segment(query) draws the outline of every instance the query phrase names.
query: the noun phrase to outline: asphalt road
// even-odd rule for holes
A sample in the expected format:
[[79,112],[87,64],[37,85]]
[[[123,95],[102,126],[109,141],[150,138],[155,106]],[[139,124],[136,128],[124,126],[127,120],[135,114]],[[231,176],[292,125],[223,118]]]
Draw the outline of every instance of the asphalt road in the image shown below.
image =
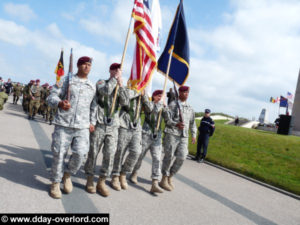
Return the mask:
[[[49,197],[49,172],[52,157],[50,149],[51,137],[54,127],[44,123],[40,117],[35,121],[28,121],[20,106],[11,104],[11,98],[0,113],[0,213],[110,213],[111,224],[154,224],[171,225],[213,224],[226,224],[230,225],[239,224],[300,224],[300,201],[249,181],[206,164],[199,164],[187,159],[180,172],[175,178],[175,191],[154,195],[149,193],[151,182],[151,156],[147,154],[140,171],[137,185],[130,184],[129,190],[117,192],[110,188],[111,195],[105,198],[97,194],[88,194],[84,188],[86,180],[82,168],[73,179],[74,191],[70,195],[63,194],[62,200],[55,200]],[[102,159],[99,158],[97,163],[98,169]]]

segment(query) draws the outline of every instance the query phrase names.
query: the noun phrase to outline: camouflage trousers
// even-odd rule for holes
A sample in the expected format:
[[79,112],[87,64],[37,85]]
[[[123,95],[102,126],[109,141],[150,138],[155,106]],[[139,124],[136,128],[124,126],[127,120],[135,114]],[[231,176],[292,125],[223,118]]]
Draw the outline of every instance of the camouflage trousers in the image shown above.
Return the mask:
[[36,100],[30,100],[29,107],[29,116],[33,116],[38,112],[40,105],[40,100],[34,99]]
[[28,97],[23,97],[23,103],[22,101],[23,109],[25,112],[29,112],[29,103],[30,101],[26,98]]
[[162,146],[161,135],[159,135],[155,141],[152,137],[152,134],[149,134],[143,133],[142,138],[142,151],[135,166],[133,170],[133,172],[137,172],[140,168],[143,160],[145,156],[149,149],[152,157],[152,173],[151,178],[154,179],[158,180],[161,174],[160,160],[161,158]]
[[[118,143],[114,161],[112,175],[120,176],[120,172],[123,173],[131,173],[136,163],[141,152],[141,131],[132,129],[119,128]],[[130,152],[127,156],[123,165],[122,164],[125,154],[127,149]]]
[[[162,168],[162,174],[168,177],[171,173],[173,175],[177,173],[181,167],[188,154],[188,138],[186,137],[176,136],[172,134],[166,133],[163,142],[164,152],[165,154],[163,159]],[[174,157],[175,156],[176,157],[171,167],[171,164]]]
[[53,108],[47,105],[46,112],[46,120],[49,121],[47,120],[53,121],[54,117],[56,113],[56,108]]
[[114,160],[114,156],[116,151],[118,139],[118,127],[108,126],[101,124],[97,123],[95,130],[90,137],[90,147],[87,160],[85,166],[85,171],[87,175],[94,175],[96,165],[97,157],[102,147],[103,158],[100,172],[100,177],[106,177],[110,176],[111,171]]
[[[89,129],[81,129],[69,128],[56,125],[54,131],[52,135],[52,143],[51,148],[53,155],[52,167],[51,182],[61,182],[64,171],[74,175],[80,169],[81,165],[87,154],[89,149]],[[65,158],[70,147],[71,147],[72,154],[66,167],[66,169],[64,164]]]

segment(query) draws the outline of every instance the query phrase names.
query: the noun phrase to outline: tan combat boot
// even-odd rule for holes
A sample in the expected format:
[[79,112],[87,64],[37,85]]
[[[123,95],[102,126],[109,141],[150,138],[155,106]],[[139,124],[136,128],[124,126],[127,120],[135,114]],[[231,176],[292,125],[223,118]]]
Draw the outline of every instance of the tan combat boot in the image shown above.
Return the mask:
[[97,190],[101,195],[105,197],[109,196],[109,194],[110,194],[108,189],[105,183],[106,179],[106,177],[99,177],[99,179],[97,185]]
[[93,180],[94,180],[94,176],[90,175],[88,176],[87,177],[86,190],[87,192],[92,194],[96,193],[96,188],[95,188]]
[[171,187],[169,185],[168,180],[168,176],[163,176],[162,179],[159,184],[160,187],[168,191],[172,191]]
[[159,189],[158,183],[158,180],[154,179],[152,181],[152,186],[150,192],[153,193],[163,193],[163,191],[160,187]]
[[171,174],[168,178],[168,183],[171,189],[174,190],[175,187],[172,181],[172,179],[173,175]]
[[50,195],[51,197],[56,199],[60,199],[62,195],[60,188],[60,183],[56,182],[54,182],[51,184]]
[[64,192],[68,194],[72,192],[73,187],[71,179],[71,175],[69,173],[65,172],[63,177],[64,187]]
[[123,190],[124,188],[124,190],[128,189],[128,184],[126,178],[126,174],[121,173],[120,178],[120,183]]
[[135,184],[137,184],[138,183],[137,178],[137,172],[133,172],[130,177],[130,181]]
[[112,188],[118,191],[122,190],[121,189],[120,183],[119,180],[119,176],[114,175],[112,178],[111,183]]

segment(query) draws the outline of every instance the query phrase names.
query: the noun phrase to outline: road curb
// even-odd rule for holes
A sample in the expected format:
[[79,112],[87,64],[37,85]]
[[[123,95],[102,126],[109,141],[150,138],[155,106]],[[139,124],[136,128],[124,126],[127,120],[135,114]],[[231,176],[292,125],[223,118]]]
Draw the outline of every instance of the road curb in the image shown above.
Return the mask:
[[[260,185],[275,191],[293,198],[299,200],[300,200],[300,196],[298,195],[287,191],[271,185],[255,179],[242,174],[227,168],[221,166],[213,163],[206,160],[203,162],[208,165],[212,166],[219,169],[232,174],[238,176],[242,178]],[[190,155],[188,155],[191,159],[195,157],[194,156],[189,154]]]

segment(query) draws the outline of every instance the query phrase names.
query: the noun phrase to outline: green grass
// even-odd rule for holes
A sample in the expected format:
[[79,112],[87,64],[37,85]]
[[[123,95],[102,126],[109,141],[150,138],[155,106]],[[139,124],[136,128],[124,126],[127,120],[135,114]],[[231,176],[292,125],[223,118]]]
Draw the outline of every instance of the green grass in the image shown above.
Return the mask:
[[[224,121],[217,121],[214,136],[210,140],[208,149],[207,160],[246,175],[294,193],[300,195],[300,137],[279,135],[269,132],[256,130],[226,125],[224,125]],[[195,155],[197,146],[190,143],[189,148],[191,154]],[[197,121],[197,127],[200,121]]]
[[[214,163],[230,169],[256,179],[294,193],[300,195],[300,137],[292,136],[279,135],[270,132],[233,126],[223,124],[228,120],[215,120],[216,128],[214,135],[210,139],[208,149],[207,160]],[[191,144],[191,139],[190,137],[189,150],[190,154],[195,155],[197,146]],[[201,122],[197,119],[197,128]],[[164,128],[164,123],[162,123],[162,127]],[[142,115],[142,122],[144,118]]]

